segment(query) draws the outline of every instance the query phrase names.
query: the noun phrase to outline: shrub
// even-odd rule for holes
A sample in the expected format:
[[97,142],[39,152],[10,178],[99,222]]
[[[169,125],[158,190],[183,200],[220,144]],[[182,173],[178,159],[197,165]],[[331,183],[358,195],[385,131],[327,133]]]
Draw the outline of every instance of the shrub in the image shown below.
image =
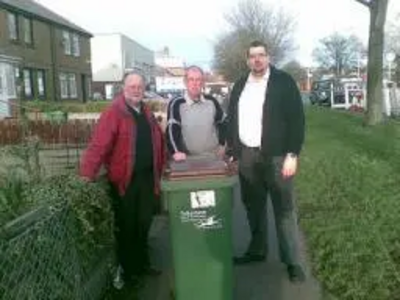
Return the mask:
[[61,174],[63,175],[54,176],[47,180],[34,185],[29,186],[24,192],[23,197],[27,200],[24,202],[31,202],[52,207],[56,210],[59,205],[67,205],[72,211],[77,219],[78,229],[74,238],[81,254],[88,257],[90,256],[90,252],[95,251],[97,247],[109,246],[112,242],[113,219],[111,206],[112,202],[108,192],[108,186],[105,180],[94,183],[88,183],[83,181],[77,176],[73,174]]
[[[69,113],[100,113],[106,109],[112,102],[110,101],[91,101],[84,103],[77,101],[64,101],[60,102],[35,100],[33,101],[24,103],[24,107],[23,112],[33,112],[31,111],[46,113],[58,112]],[[165,108],[165,104],[163,101],[150,99],[146,101],[152,111],[163,111]]]
[[41,181],[42,171],[39,156],[39,152],[40,144],[38,139],[31,137],[25,136],[20,144],[16,145],[4,146],[0,148],[0,160],[2,161],[0,173],[0,227],[8,221],[23,214],[35,204],[28,199],[24,199],[22,195],[24,191],[29,185]]
[[[86,236],[80,242],[85,245],[89,242],[95,244],[99,237],[110,236],[108,230],[112,227],[111,202],[107,189],[107,185],[104,181],[89,184],[80,180],[80,178],[70,172],[48,178],[44,176],[40,159],[39,158],[40,145],[39,140],[26,136],[21,144],[4,147],[1,148],[0,157],[3,162],[3,169],[0,173],[0,227],[5,225],[7,222],[24,214],[30,210],[42,206],[53,206],[66,205],[70,207],[74,212],[81,225],[80,231]],[[87,238],[92,236],[92,240]]]

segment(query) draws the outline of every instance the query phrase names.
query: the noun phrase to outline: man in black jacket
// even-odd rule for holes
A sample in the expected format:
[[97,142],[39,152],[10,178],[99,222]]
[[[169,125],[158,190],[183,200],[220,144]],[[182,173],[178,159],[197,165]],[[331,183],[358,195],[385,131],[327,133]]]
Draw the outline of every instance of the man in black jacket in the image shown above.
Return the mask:
[[255,40],[249,47],[247,53],[247,61],[250,71],[241,78],[234,84],[230,97],[228,109],[228,152],[232,156],[232,160],[238,160],[239,175],[242,194],[242,200],[245,206],[251,231],[251,241],[244,256],[235,258],[235,262],[240,264],[265,260],[267,255],[266,234],[266,200],[269,193],[275,214],[281,261],[286,264],[290,280],[300,282],[305,281],[305,275],[299,260],[297,221],[293,193],[293,178],[297,170],[298,158],[304,141],[305,121],[302,101],[298,87],[290,75],[270,65],[268,49],[264,43]]

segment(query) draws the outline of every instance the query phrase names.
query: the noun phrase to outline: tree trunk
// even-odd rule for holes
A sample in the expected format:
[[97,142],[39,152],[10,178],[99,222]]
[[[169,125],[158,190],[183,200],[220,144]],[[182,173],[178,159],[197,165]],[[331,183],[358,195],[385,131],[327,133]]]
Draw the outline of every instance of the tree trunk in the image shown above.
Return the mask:
[[370,6],[370,23],[369,42],[368,65],[367,90],[367,111],[365,117],[365,123],[368,125],[375,125],[383,121],[383,81],[383,61],[384,39],[384,27],[385,25],[388,0],[378,0],[373,2]]

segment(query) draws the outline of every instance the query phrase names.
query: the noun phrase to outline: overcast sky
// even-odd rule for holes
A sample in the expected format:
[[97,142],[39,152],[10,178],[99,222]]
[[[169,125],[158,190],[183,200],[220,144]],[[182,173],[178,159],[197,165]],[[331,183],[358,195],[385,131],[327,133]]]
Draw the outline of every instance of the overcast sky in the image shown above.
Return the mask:
[[[224,13],[229,12],[239,0],[117,0],[107,1],[85,0],[36,0],[94,34],[116,32],[123,33],[145,46],[153,50],[159,50],[165,46],[169,47],[173,55],[181,56],[189,63],[194,63],[205,66],[211,62],[213,54],[213,44],[217,35],[225,30]],[[305,65],[310,64],[312,51],[319,39],[336,31],[356,34],[367,42],[369,18],[368,10],[354,0],[262,0],[263,2],[274,5],[279,5],[293,15],[297,22],[297,29],[295,35],[298,50],[295,54],[295,58]],[[395,12],[400,12],[400,0],[390,0],[389,13],[389,18],[393,18]]]

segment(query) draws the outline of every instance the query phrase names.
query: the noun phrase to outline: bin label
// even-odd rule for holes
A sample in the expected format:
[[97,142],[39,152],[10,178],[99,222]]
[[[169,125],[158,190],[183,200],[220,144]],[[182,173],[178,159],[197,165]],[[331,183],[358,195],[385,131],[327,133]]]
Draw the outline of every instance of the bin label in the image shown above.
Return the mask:
[[211,216],[201,221],[196,223],[195,226],[199,229],[221,229],[222,227],[222,221],[221,219],[217,219],[216,216]]
[[182,223],[192,223],[197,229],[201,229],[205,230],[210,229],[220,229],[223,227],[222,224],[222,219],[218,218],[214,215],[209,216],[206,210],[196,210],[192,211],[181,211],[180,214],[180,218]]
[[211,190],[202,190],[204,191],[199,191],[191,192],[190,195],[191,208],[193,209],[202,208],[215,207],[215,191]]
[[181,211],[180,216],[182,224],[183,223],[195,223],[200,222],[205,219],[207,218],[207,211],[202,211],[197,210],[199,211]]

